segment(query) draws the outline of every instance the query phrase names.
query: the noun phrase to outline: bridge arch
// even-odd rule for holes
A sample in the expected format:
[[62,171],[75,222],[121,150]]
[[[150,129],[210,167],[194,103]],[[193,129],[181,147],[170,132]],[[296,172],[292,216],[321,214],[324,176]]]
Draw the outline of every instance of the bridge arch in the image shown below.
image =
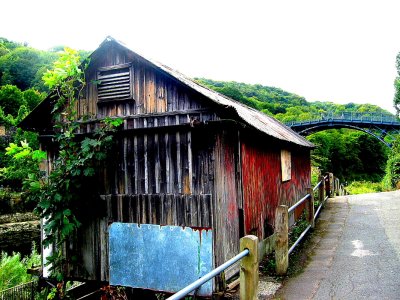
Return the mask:
[[[364,132],[372,136],[390,148],[392,147],[391,143],[384,140],[385,136],[392,136],[390,133],[399,133],[400,127],[400,121],[396,116],[387,114],[342,112],[337,114],[331,113],[319,116],[312,120],[286,123],[286,125],[290,127],[295,131],[304,136],[307,136],[313,133],[329,129],[334,129],[345,128],[352,129]],[[392,140],[394,140],[393,136]]]
[[385,141],[384,138],[387,134],[386,130],[379,135],[375,133],[369,129],[359,127],[352,125],[347,124],[343,124],[339,125],[340,124],[334,124],[336,125],[328,126],[321,126],[317,125],[303,130],[299,132],[298,133],[303,136],[307,136],[314,133],[325,130],[332,129],[338,129],[345,128],[352,129],[364,132],[372,136],[384,144],[389,148],[391,148],[392,144]]

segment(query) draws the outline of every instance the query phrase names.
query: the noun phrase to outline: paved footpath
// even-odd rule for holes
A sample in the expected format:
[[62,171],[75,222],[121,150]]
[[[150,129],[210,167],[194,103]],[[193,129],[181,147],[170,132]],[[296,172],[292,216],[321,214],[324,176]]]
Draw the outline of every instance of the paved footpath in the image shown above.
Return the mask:
[[299,300],[304,299],[400,299],[400,191],[392,192],[349,196],[330,199],[317,222],[311,241],[312,252],[311,259],[303,273],[289,280],[275,297],[275,299]]

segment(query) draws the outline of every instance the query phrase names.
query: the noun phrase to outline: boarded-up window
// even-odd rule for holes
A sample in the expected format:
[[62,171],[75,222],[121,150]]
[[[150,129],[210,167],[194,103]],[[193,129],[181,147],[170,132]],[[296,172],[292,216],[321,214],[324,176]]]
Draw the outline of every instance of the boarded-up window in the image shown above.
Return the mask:
[[131,64],[123,64],[107,67],[99,68],[97,75],[98,102],[121,100],[125,100],[132,99],[133,90],[132,84],[133,80],[132,69]]
[[286,150],[281,150],[281,163],[282,177],[282,181],[287,181],[291,179],[291,152]]

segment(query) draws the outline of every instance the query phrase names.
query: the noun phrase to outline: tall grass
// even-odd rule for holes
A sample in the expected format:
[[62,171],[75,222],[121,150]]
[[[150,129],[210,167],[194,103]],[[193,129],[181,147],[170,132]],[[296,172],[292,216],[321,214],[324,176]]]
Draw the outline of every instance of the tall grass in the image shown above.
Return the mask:
[[13,253],[12,255],[8,255],[6,252],[2,252],[0,256],[0,291],[32,280],[32,276],[26,272],[28,269],[34,266],[39,266],[41,263],[41,259],[40,255],[36,250],[35,244],[33,244],[31,254],[28,256],[22,258],[20,253]]
[[346,186],[346,190],[351,194],[360,194],[373,193],[382,192],[383,190],[382,183],[377,182],[361,181],[355,181]]

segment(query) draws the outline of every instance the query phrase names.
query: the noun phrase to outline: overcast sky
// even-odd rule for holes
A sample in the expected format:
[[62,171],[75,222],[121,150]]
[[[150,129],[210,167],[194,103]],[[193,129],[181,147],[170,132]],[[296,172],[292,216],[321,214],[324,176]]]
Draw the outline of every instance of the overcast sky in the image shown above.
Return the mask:
[[108,34],[121,41],[143,56],[157,60],[191,77],[204,77],[217,80],[234,81],[278,87],[305,97],[309,101],[330,101],[338,103],[369,103],[378,105],[393,112],[394,79],[396,75],[395,58],[400,49],[400,1],[337,0],[333,1],[315,0],[281,0],[247,1],[203,0],[199,1],[185,0],[117,0],[109,1],[70,0],[66,1],[50,0],[2,0],[0,7],[0,36],[19,42],[26,42],[33,47],[46,50],[57,45],[66,45],[76,49],[95,50]]

